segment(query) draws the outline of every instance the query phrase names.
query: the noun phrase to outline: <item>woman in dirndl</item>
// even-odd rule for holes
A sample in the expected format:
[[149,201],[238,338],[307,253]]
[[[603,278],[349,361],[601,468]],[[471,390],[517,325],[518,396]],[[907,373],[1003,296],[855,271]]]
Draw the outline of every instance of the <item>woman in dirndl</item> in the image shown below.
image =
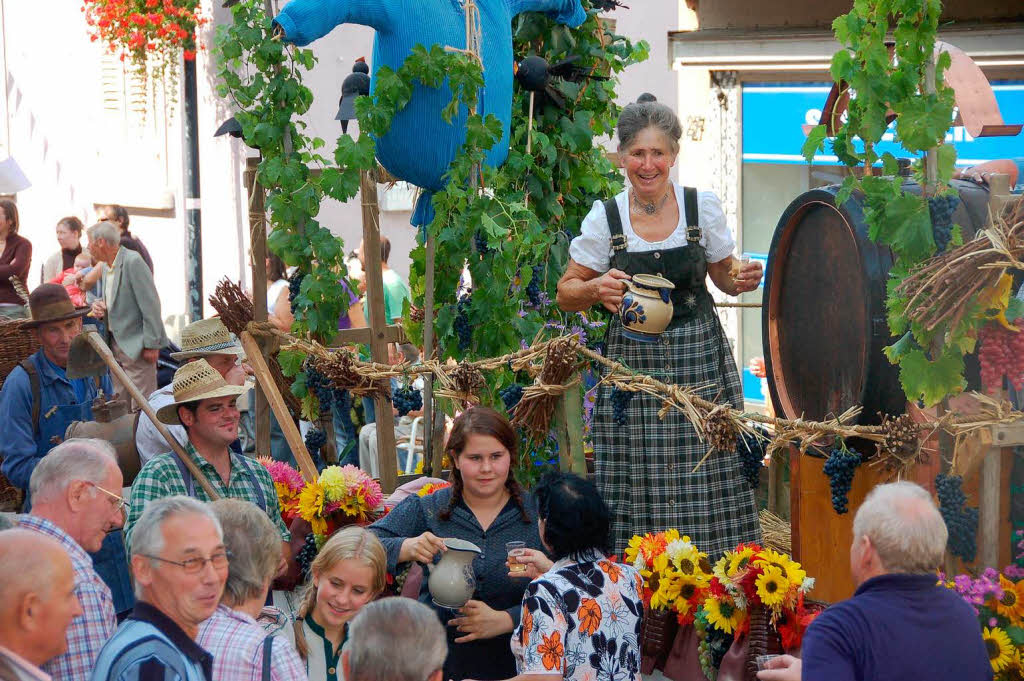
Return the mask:
[[[700,397],[742,409],[743,399],[737,367],[705,282],[707,274],[718,288],[731,296],[757,289],[762,276],[760,263],[743,264],[732,255],[735,245],[716,194],[675,185],[669,174],[679,152],[680,122],[671,108],[650,99],[625,106],[618,121],[619,157],[630,187],[609,200],[596,202],[570,245],[571,260],[558,285],[557,303],[565,311],[582,311],[598,303],[614,313],[622,301],[626,281],[636,274],[654,274],[668,279],[676,285],[670,296],[675,310],[668,329],[653,341],[630,334],[613,314],[606,339],[606,357],[667,383],[695,388]],[[626,426],[618,426],[613,420],[612,385],[600,387],[593,422],[596,482],[600,492],[612,510],[612,549],[621,555],[633,535],[678,528],[713,558],[743,542],[760,540],[760,531],[753,494],[741,476],[739,455],[734,451],[713,453],[696,471],[692,470],[708,451],[691,422],[676,409],[659,418],[660,399],[637,392],[628,404]]]

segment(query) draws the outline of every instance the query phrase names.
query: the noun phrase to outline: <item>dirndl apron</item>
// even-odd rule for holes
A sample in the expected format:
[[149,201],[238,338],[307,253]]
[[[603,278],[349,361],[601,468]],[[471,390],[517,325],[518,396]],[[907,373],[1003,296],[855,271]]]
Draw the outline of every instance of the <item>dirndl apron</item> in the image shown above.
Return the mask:
[[[675,408],[659,419],[660,399],[637,391],[627,406],[627,425],[614,424],[611,397],[612,385],[600,386],[593,421],[596,485],[612,512],[612,549],[621,556],[632,535],[675,529],[688,537],[713,560],[741,542],[760,541],[761,533],[753,494],[742,477],[738,452],[713,452],[695,473],[693,469],[709,450],[689,420]],[[683,188],[688,244],[679,247],[643,252],[628,252],[616,200],[605,201],[613,249],[612,266],[630,274],[657,274],[673,282],[673,318],[667,330],[653,343],[628,338],[617,315],[612,316],[606,339],[606,357],[672,385],[703,386],[697,393],[706,400],[729,403],[738,410],[743,408],[742,390],[736,364],[706,285],[707,263],[705,248],[701,246],[696,190]]]

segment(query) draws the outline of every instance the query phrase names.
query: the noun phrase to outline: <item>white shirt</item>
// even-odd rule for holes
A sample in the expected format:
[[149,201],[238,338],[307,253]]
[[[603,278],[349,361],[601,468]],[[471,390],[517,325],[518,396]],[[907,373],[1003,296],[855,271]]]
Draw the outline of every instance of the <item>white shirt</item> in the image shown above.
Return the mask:
[[[144,412],[139,414],[139,419],[135,437],[137,450],[139,455],[141,466],[155,456],[171,451],[171,447],[160,433],[150,418]],[[168,384],[152,393],[147,401],[155,412],[161,408],[174,402],[172,385]],[[182,425],[165,425],[168,430],[183,447],[187,441],[187,433]]]
[[267,302],[268,314],[273,314],[276,303],[282,289],[286,288],[289,284],[288,279],[279,279],[269,284],[267,291]]
[[[580,265],[602,273],[610,269],[612,251],[610,230],[602,201],[595,201],[594,206],[582,222],[581,235],[574,238],[570,245],[569,252],[571,258]],[[720,199],[711,191],[698,191],[698,217],[701,230],[700,244],[706,249],[708,263],[719,262],[731,254],[735,247],[735,242],[726,222]],[[628,189],[614,197],[619,210],[628,251],[642,252],[687,246],[686,218],[682,187],[673,182],[679,211],[679,221],[675,229],[666,239],[659,241],[645,241],[633,231],[628,203]]]

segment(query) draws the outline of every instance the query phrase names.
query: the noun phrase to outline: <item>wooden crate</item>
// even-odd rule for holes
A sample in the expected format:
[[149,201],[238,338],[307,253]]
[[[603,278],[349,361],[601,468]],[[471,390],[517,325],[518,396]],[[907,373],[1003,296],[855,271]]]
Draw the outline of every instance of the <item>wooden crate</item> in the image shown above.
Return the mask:
[[[848,513],[839,516],[832,507],[829,481],[823,470],[825,460],[817,457],[801,455],[793,449],[791,453],[791,499],[793,555],[816,581],[813,598],[833,603],[851,597],[855,589],[849,566],[849,549],[852,539],[853,516],[870,490],[875,486],[889,481],[888,476],[878,468],[869,464],[858,467],[849,496]],[[1013,450],[1004,447],[1001,451],[1000,488],[993,492],[999,495],[998,567],[1006,566],[1011,559],[1010,484]],[[918,465],[911,479],[934,493],[934,479],[939,470],[938,457],[933,455],[928,464]],[[964,482],[969,506],[979,506],[980,471],[974,471]],[[969,566],[955,560],[956,572],[984,569],[980,559],[982,552],[980,527],[978,559]]]

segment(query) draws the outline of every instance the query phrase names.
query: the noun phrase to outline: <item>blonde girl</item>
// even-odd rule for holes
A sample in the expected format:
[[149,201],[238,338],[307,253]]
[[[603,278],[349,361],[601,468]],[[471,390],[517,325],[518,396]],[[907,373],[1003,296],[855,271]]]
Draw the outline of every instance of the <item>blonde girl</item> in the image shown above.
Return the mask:
[[309,681],[344,681],[340,661],[341,650],[347,635],[347,625],[363,606],[381,594],[385,588],[387,563],[385,550],[375,535],[363,527],[350,526],[340,530],[330,537],[318,553],[311,566],[311,578],[297,610],[294,626],[286,630],[293,636],[295,647],[305,664]]

